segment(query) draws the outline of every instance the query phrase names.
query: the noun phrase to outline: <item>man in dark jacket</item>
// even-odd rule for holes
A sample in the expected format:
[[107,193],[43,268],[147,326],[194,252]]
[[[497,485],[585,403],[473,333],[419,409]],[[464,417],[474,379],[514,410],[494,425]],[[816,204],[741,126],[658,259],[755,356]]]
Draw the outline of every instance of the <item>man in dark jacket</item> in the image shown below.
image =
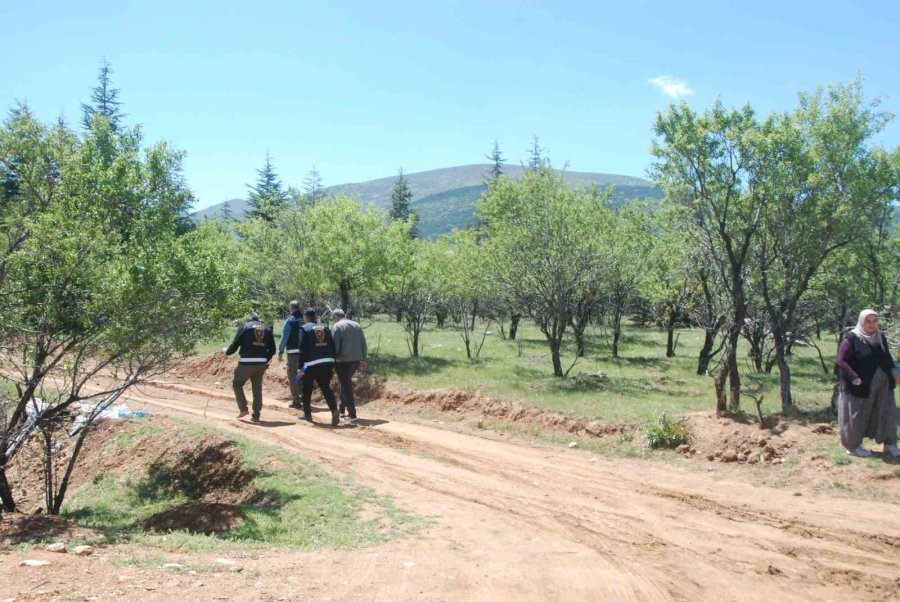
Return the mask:
[[328,406],[332,417],[331,423],[334,427],[339,424],[339,414],[334,394],[331,389],[330,383],[333,373],[335,352],[332,335],[328,327],[316,321],[316,315],[314,309],[306,309],[303,314],[304,323],[300,331],[300,338],[299,345],[301,370],[298,370],[298,375],[302,374],[302,399],[303,413],[297,417],[312,423],[311,404],[311,397],[314,384],[317,383]]
[[285,321],[278,349],[278,361],[281,362],[285,348],[287,352],[287,371],[289,387],[292,399],[291,408],[301,409],[301,395],[300,384],[295,377],[299,368],[300,347],[299,349],[300,332],[303,322],[299,301],[294,300],[289,303],[290,316]]
[[251,420],[259,423],[262,406],[262,389],[264,373],[276,351],[272,328],[260,322],[258,316],[254,313],[248,322],[239,328],[231,345],[223,350],[226,355],[231,355],[239,350],[240,358],[233,377],[233,388],[239,409],[238,419],[248,415],[247,401],[243,388],[248,378],[251,382],[253,402]]

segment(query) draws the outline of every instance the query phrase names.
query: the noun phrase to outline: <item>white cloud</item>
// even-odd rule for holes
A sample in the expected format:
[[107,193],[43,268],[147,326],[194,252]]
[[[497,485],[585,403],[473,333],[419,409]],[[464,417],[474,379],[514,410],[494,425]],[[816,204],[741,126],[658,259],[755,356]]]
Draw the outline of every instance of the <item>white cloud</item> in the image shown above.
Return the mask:
[[663,93],[672,98],[679,98],[693,94],[693,91],[684,80],[668,76],[660,75],[650,79],[649,83],[663,92]]

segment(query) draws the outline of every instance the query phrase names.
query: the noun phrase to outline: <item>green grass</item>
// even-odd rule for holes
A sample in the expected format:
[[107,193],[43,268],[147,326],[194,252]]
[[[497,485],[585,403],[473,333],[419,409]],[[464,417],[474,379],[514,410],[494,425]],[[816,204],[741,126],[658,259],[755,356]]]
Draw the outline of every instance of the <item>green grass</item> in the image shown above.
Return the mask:
[[[388,499],[345,480],[336,479],[311,462],[276,448],[262,445],[243,438],[232,438],[240,451],[245,467],[259,471],[252,484],[257,493],[251,502],[240,505],[247,518],[225,534],[209,535],[175,532],[163,535],[145,532],[140,525],[150,516],[170,509],[187,500],[184,494],[173,493],[170,488],[154,487],[146,470],[134,467],[129,471],[98,475],[91,483],[84,484],[69,496],[62,512],[82,525],[102,529],[111,540],[124,540],[153,546],[167,550],[200,552],[259,545],[286,547],[305,550],[339,547],[353,548],[375,544],[407,535],[417,528],[419,519],[399,509]],[[116,438],[115,445],[128,454],[128,448],[162,431],[157,427],[135,423]],[[166,436],[177,439],[197,432],[197,428],[180,423],[175,433],[167,431]],[[364,508],[373,518],[361,518]]]
[[[560,412],[578,418],[595,418],[609,422],[651,422],[664,412],[672,416],[716,407],[711,377],[696,375],[696,361],[702,341],[702,332],[682,329],[676,358],[665,358],[665,332],[628,326],[620,343],[620,358],[612,359],[609,338],[596,333],[589,337],[586,357],[579,360],[567,378],[553,377],[548,344],[534,325],[524,324],[520,329],[521,343],[501,339],[493,326],[478,362],[467,361],[462,340],[454,329],[429,326],[423,334],[424,349],[420,358],[409,357],[404,332],[399,324],[381,319],[369,324],[366,333],[369,344],[371,368],[395,382],[414,388],[443,388],[478,391],[495,398],[522,401],[530,405]],[[824,374],[814,349],[797,348],[791,361],[795,402],[800,409],[808,411],[822,410],[830,404],[832,377]],[[781,409],[777,368],[772,374],[752,375],[764,395],[763,410],[771,413]],[[746,385],[752,388],[749,363],[741,366]],[[608,376],[603,380],[592,379],[583,375],[600,371]],[[563,361],[566,368],[572,361],[573,349],[566,349]],[[755,413],[752,400],[745,398],[744,409]],[[824,339],[820,345],[827,351],[833,344]]]
[[[620,358],[611,358],[611,337],[598,330],[588,333],[586,357],[579,359],[568,378],[553,377],[549,348],[545,338],[535,326],[527,322],[520,325],[520,341],[501,340],[495,324],[491,328],[479,360],[474,362],[467,360],[462,339],[453,327],[438,328],[432,323],[423,331],[421,357],[410,357],[402,325],[380,315],[377,319],[362,319],[369,345],[370,369],[398,384],[419,389],[451,389],[480,392],[494,398],[517,401],[578,418],[599,419],[606,422],[644,423],[654,421],[664,412],[674,417],[692,411],[714,409],[715,401],[712,377],[696,375],[697,356],[702,342],[702,331],[683,329],[678,332],[679,344],[674,358],[665,358],[665,331],[626,325],[620,344]],[[820,412],[829,406],[833,377],[823,371],[815,349],[796,346],[790,363],[795,404],[804,412]],[[780,411],[778,372],[776,367],[771,374],[754,374],[744,348],[740,348],[741,373],[745,388],[764,393],[763,412]],[[824,352],[832,354],[836,351],[833,340],[826,336],[819,343]],[[569,344],[564,350],[563,361],[564,369],[571,364],[574,350]],[[755,415],[753,401],[745,396],[742,409]],[[600,381],[583,375],[603,372],[608,377]],[[226,341],[208,345],[212,349],[222,348]],[[827,355],[829,369],[834,355]]]

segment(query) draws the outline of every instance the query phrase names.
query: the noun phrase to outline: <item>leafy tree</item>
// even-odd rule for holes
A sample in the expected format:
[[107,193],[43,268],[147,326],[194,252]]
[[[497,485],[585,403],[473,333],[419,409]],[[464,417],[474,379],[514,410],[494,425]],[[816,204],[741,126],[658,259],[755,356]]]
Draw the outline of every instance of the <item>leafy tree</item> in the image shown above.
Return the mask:
[[759,162],[754,152],[759,149],[751,143],[758,135],[759,128],[753,110],[748,106],[740,110],[726,111],[718,100],[711,109],[700,116],[685,103],[670,107],[667,113],[658,115],[655,128],[659,140],[651,147],[656,160],[654,170],[657,181],[666,188],[669,197],[683,203],[690,213],[699,233],[704,254],[711,265],[716,287],[721,287],[728,295],[730,310],[725,325],[725,355],[716,381],[717,412],[726,411],[725,382],[727,378],[730,389],[730,408],[736,411],[740,406],[741,385],[737,359],[737,346],[747,311],[746,273],[752,258],[754,240],[761,223],[766,200],[764,195],[758,194]]
[[272,164],[270,156],[267,152],[265,165],[257,171],[258,176],[255,184],[247,187],[250,188],[248,217],[258,217],[267,222],[272,222],[279,211],[285,207],[288,196],[284,190]]
[[493,257],[497,283],[515,306],[525,309],[534,319],[549,343],[554,376],[565,376],[561,361],[563,339],[577,305],[601,277],[607,266],[607,257],[601,248],[597,231],[602,232],[606,198],[595,189],[575,191],[568,187],[562,177],[546,169],[540,171],[528,171],[520,182],[500,178],[478,204],[478,212],[485,225],[488,256]]
[[[181,155],[160,142],[142,150],[139,130],[114,129],[110,118],[97,114],[82,140],[61,126],[45,127],[22,106],[0,129],[0,165],[7,174],[14,165],[20,187],[12,202],[2,207],[4,233],[12,244],[6,245],[0,291],[0,361],[7,369],[3,377],[15,387],[16,395],[0,401],[0,499],[6,511],[16,506],[5,471],[28,437],[40,431],[45,441],[45,479],[47,512],[58,513],[79,452],[96,411],[91,413],[82,430],[74,429],[68,411],[81,401],[104,409],[135,383],[172,365],[192,349],[198,338],[215,335],[232,299],[220,256],[209,251],[201,231],[178,236],[178,219],[191,197],[180,175]],[[57,445],[59,439],[69,440],[70,445]],[[67,460],[60,451],[71,448]]]
[[487,300],[491,295],[493,280],[490,268],[490,262],[486,260],[487,251],[475,231],[455,231],[433,243],[435,250],[435,261],[439,261],[442,266],[433,277],[445,295],[445,303],[453,317],[455,326],[463,341],[468,360],[477,360],[485,340],[487,330],[490,326],[490,318],[486,323],[480,341],[475,340],[476,320],[487,305]]
[[121,111],[121,103],[118,99],[119,90],[112,87],[110,76],[112,72],[110,65],[105,61],[99,70],[98,83],[92,90],[90,104],[82,103],[82,124],[85,130],[90,130],[94,115],[101,115],[107,118],[113,131],[119,130],[122,124],[122,120],[125,116]]
[[[900,180],[896,165],[885,151],[868,146],[869,140],[882,129],[888,117],[877,111],[875,104],[866,104],[858,80],[849,86],[838,85],[800,96],[800,106],[793,113],[771,116],[762,124],[759,156],[767,161],[760,187],[767,200],[756,249],[762,298],[770,323],[776,361],[779,368],[782,411],[788,411],[793,405],[790,370],[786,357],[791,338],[796,336],[799,325],[796,320],[800,302],[814,278],[830,255],[859,238],[860,233],[871,233],[861,238],[870,241],[877,237],[877,230],[871,227],[873,217],[890,213]],[[885,286],[881,284],[876,291],[883,303]]]

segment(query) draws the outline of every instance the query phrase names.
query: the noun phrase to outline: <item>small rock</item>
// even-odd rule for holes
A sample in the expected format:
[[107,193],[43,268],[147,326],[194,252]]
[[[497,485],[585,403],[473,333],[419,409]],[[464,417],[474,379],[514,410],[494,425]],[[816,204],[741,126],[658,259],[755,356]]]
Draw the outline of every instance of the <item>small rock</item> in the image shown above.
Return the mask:
[[228,565],[233,565],[237,563],[233,560],[225,558],[216,558],[215,562],[219,564]]
[[765,451],[762,455],[762,460],[767,462],[771,461],[773,457],[772,453]]
[[65,543],[57,542],[46,546],[46,550],[50,552],[59,553],[67,553],[67,547]]
[[416,564],[416,563],[411,561],[407,561],[403,563],[403,567],[406,568],[411,568],[417,565]]
[[93,554],[95,550],[92,546],[86,545],[82,545],[80,546],[76,546],[73,551],[75,555],[82,556],[89,556]]
[[822,424],[817,424],[812,427],[812,431],[815,433],[824,434],[833,434],[834,430],[833,425],[826,423],[820,423]]
[[782,575],[783,573],[781,570],[774,566],[770,565],[769,565],[767,569],[768,574],[773,575]]
[[51,565],[50,561],[30,559],[27,559],[20,562],[19,566],[39,567]]
[[197,588],[205,586],[203,581],[198,579],[192,582],[191,585],[192,588]]
[[763,436],[760,436],[758,440],[758,446],[763,447],[767,445],[768,441],[767,437]]
[[802,493],[800,492],[794,492],[793,495],[796,496],[802,496]]
[[764,448],[764,452],[774,455],[776,454],[776,450],[771,444],[767,444]]
[[748,458],[748,456],[743,453],[738,453],[736,457],[737,461],[740,462],[746,462]]
[[707,460],[709,461],[713,461],[716,459],[716,455],[712,453],[708,453],[710,454],[707,454]]
[[734,450],[728,450],[723,452],[721,456],[721,461],[726,463],[730,462],[734,462],[738,460],[738,453]]
[[677,453],[682,454],[687,454],[690,450],[690,446],[687,444],[682,444],[678,446],[677,445],[676,451]]
[[183,565],[178,563],[166,563],[162,565],[163,568],[178,569],[184,568],[183,567]]
[[748,456],[747,461],[750,464],[754,464],[758,462],[760,458],[761,457],[757,454],[750,454],[752,455]]
[[578,443],[575,441],[573,441],[568,444],[569,449],[570,448],[574,448],[578,447]]

